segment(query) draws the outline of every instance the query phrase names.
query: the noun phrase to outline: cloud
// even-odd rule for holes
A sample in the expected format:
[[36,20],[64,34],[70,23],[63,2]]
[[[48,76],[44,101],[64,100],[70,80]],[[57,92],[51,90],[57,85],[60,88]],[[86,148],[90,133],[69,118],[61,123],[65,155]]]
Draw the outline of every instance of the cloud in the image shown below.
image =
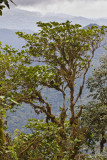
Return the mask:
[[77,2],[82,1],[80,2],[84,1],[83,2],[93,1],[91,2],[100,1],[107,1],[105,0],[14,0],[14,1],[17,5],[26,6],[31,6],[37,4],[35,5],[43,4],[47,5],[52,4],[56,4],[54,3],[58,4],[57,3],[66,1],[67,3],[67,1],[71,3],[73,2]]
[[[54,3],[58,1],[61,1],[61,0],[14,0],[14,1],[17,5],[28,6],[28,5],[31,6],[31,5],[37,4],[38,5],[38,4],[49,4],[49,3]],[[63,1],[63,0],[62,0]],[[72,0],[71,1],[72,1]]]
[[91,18],[107,17],[107,0],[14,0],[14,1],[17,5],[18,8],[21,9],[29,11],[39,12],[43,14],[46,14],[50,12],[53,13],[61,13],[68,14],[74,16],[81,16]]

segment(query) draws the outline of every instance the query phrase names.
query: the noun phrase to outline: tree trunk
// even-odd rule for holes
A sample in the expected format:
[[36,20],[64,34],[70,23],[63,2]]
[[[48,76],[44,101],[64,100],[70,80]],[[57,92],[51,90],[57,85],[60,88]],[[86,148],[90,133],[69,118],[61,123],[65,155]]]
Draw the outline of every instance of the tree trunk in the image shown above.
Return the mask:
[[104,144],[106,143],[106,139],[104,137],[104,130],[102,133],[102,138],[100,142],[100,153],[102,153],[104,148]]
[[3,126],[3,120],[4,119],[0,118],[0,150],[1,148],[5,142],[5,136]]

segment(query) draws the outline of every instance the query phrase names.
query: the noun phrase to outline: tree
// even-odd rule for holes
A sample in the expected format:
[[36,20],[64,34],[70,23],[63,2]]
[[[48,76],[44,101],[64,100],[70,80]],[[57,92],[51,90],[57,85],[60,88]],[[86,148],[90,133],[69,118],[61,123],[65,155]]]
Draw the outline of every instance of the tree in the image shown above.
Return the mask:
[[104,144],[106,143],[106,132],[107,126],[106,128],[107,120],[107,106],[103,104],[98,104],[94,102],[90,102],[92,103],[89,103],[87,107],[86,107],[84,112],[83,113],[82,117],[83,125],[87,126],[86,127],[86,142],[88,146],[92,151],[93,153],[97,152],[96,147],[97,149],[96,145],[96,142],[99,142],[100,143],[99,147],[100,145],[100,153],[103,152],[104,148]]
[[[86,73],[87,73],[90,66],[90,64],[94,55],[95,50],[100,46],[102,40],[105,33],[104,30],[104,26],[102,26],[100,30],[98,27],[92,27],[87,30],[81,29],[80,30],[81,25],[73,25],[68,21],[65,23],[59,23],[55,22],[45,23],[39,22],[37,26],[41,27],[41,31],[39,33],[31,35],[25,35],[19,31],[18,35],[23,38],[27,41],[27,45],[26,46],[30,48],[26,50],[24,50],[28,53],[33,57],[35,57],[30,60],[35,62],[41,62],[45,64],[45,66],[42,65],[41,67],[37,66],[34,68],[38,67],[39,73],[37,76],[40,80],[38,81],[40,85],[50,87],[48,88],[53,88],[62,93],[63,97],[63,111],[66,112],[65,105],[65,95],[66,95],[65,91],[68,87],[70,90],[70,109],[72,117],[70,119],[70,124],[72,125],[79,116],[81,113],[81,107],[79,112],[75,115],[74,111],[74,107],[76,103],[80,97],[81,96],[84,85]],[[82,77],[82,82],[80,86],[80,88],[76,97],[74,97],[75,85],[75,80],[79,78]],[[33,69],[31,66],[31,70]],[[89,53],[90,50],[90,55]]]
[[[16,57],[12,56],[11,55],[11,50],[13,54],[14,52],[15,54],[15,50],[13,48],[12,51],[8,45],[5,46],[5,48],[1,47],[1,43],[2,44],[0,41],[0,78],[1,76],[0,83],[0,159],[6,158],[5,157],[5,155],[6,151],[4,147],[5,143],[6,145],[6,140],[7,140],[5,135],[4,128],[4,117],[6,113],[7,110],[11,108],[16,104],[18,105],[18,103],[17,102],[13,100],[13,98],[11,94],[8,95],[9,91],[12,90],[12,86],[10,82],[8,84],[7,80],[8,74],[10,70],[11,63],[16,62]],[[10,8],[9,4],[8,0],[4,0],[0,0],[0,16],[2,16],[2,12],[3,8],[5,8],[6,5],[9,9]],[[7,53],[8,51],[8,55],[1,52],[2,50]],[[5,159],[10,159],[10,156],[6,156],[7,158]],[[9,0],[11,2],[15,5],[15,3],[11,0]],[[14,58],[15,60],[15,61],[13,60]]]
[[[15,55],[17,51],[16,51],[12,48],[11,48],[7,45],[4,47],[1,46],[1,42],[0,44],[0,159],[5,158],[5,149],[7,148],[8,140],[9,137],[5,135],[4,126],[4,118],[6,115],[6,111],[13,108],[15,105],[19,105],[14,99],[13,95],[11,93],[12,89],[15,87],[15,83],[13,83],[11,77],[10,79],[9,74],[14,68],[15,65],[16,67],[16,61],[17,63],[19,59],[18,54],[16,57]],[[9,157],[6,158],[9,159]],[[5,145],[6,143],[6,147]]]
[[106,62],[107,64],[107,59],[106,55],[102,56],[100,59],[100,64],[101,62],[100,66],[93,71],[93,75],[88,79],[87,83],[87,87],[90,91],[90,95],[93,99],[97,101],[97,103],[101,103],[102,104],[107,105],[107,67]]
[[92,143],[93,141],[95,148],[95,143],[96,141],[100,141],[100,152],[103,152],[104,145],[106,142],[106,132],[107,126],[106,128],[107,120],[107,68],[106,61],[107,63],[107,58],[105,55],[100,58],[100,65],[98,68],[94,69],[92,76],[88,79],[87,83],[87,87],[88,87],[90,91],[90,95],[93,99],[95,101],[90,102],[87,108],[86,106],[86,110],[84,113],[83,120],[84,118],[84,123],[86,124],[87,128],[87,137],[88,145],[90,146]]
[[[2,12],[3,8],[7,7],[10,8],[9,3],[9,1],[15,5],[16,4],[12,1],[14,0],[0,0],[0,16],[2,16]],[[4,4],[3,5],[3,3],[4,3]]]
[[[38,26],[42,29],[37,33],[32,34],[34,35],[27,34],[21,33],[23,32],[18,32],[19,37],[24,38],[27,42],[25,48],[21,52],[17,51],[12,55],[13,66],[8,73],[9,78],[7,80],[8,84],[10,82],[12,89],[9,90],[8,94],[13,97],[17,102],[21,104],[23,102],[31,105],[34,109],[37,114],[43,113],[46,117],[46,123],[48,126],[51,121],[53,127],[55,124],[57,129],[57,134],[55,134],[59,136],[58,146],[60,146],[60,153],[64,153],[60,155],[60,159],[64,157],[65,152],[69,152],[67,159],[74,159],[78,155],[80,148],[84,141],[84,135],[85,130],[79,126],[79,118],[82,112],[82,105],[77,112],[75,109],[76,103],[81,96],[84,87],[85,79],[87,73],[94,55],[96,49],[103,45],[102,42],[105,35],[105,28],[107,27],[102,26],[99,30],[97,26],[86,29],[81,29],[81,26],[77,24],[73,25],[68,21],[64,23],[53,22],[47,23],[38,22]],[[43,97],[42,92],[43,87],[52,88],[61,93],[63,98],[60,114],[58,117],[54,114],[52,112],[50,103]],[[81,78],[80,86],[78,91],[75,96],[76,84],[76,80]],[[66,103],[66,92],[69,92],[70,98],[70,104],[67,108]],[[66,126],[66,117],[68,116],[69,122],[68,120],[69,135]],[[70,115],[67,115],[67,110],[68,109],[70,110]],[[6,53],[11,53],[7,48]],[[70,141],[68,141],[68,136],[69,138]],[[67,146],[64,144],[68,144]]]
[[[19,37],[24,38],[27,42],[26,49],[22,52],[28,57],[30,65],[29,67],[23,66],[23,69],[20,71],[18,76],[21,77],[20,85],[23,86],[21,92],[18,97],[17,102],[24,102],[30,104],[34,108],[36,113],[44,113],[46,116],[46,122],[52,121],[53,123],[57,124],[58,127],[62,127],[62,139],[66,137],[66,132],[64,129],[64,124],[67,114],[67,109],[65,105],[66,90],[69,89],[70,100],[70,104],[69,109],[71,114],[69,118],[69,123],[72,127],[72,137],[73,139],[77,138],[80,139],[79,126],[78,120],[81,115],[82,111],[82,105],[77,113],[75,110],[75,106],[79,98],[81,97],[84,86],[85,80],[86,75],[90,66],[90,64],[94,56],[95,50],[101,46],[105,33],[105,28],[103,25],[100,29],[96,26],[89,28],[87,30],[79,28],[82,26],[78,25],[79,24],[73,25],[68,21],[64,23],[53,22],[47,23],[38,22],[38,27],[42,27],[39,33],[34,33],[33,35],[27,34],[23,34],[22,32],[18,32]],[[63,104],[59,118],[58,120],[52,112],[50,104],[43,98],[41,90],[43,86],[54,89],[57,91],[62,93],[63,100]],[[75,89],[75,80],[81,77],[82,81],[78,93],[74,97]],[[74,152],[70,158],[74,158],[78,151],[80,143],[73,147]],[[36,65],[40,61],[40,66]],[[40,104],[36,104],[39,100]],[[33,64],[34,66],[30,66]]]

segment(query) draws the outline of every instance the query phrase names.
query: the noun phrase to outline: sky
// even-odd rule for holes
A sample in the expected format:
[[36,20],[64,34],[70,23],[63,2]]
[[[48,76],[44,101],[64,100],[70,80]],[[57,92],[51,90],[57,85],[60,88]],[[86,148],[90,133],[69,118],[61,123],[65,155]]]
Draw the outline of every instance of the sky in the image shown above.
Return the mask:
[[12,0],[17,4],[17,8],[22,9],[29,11],[39,12],[43,14],[52,13],[59,13],[68,14],[74,16],[81,16],[91,18],[97,18],[106,17],[107,19],[107,0]]

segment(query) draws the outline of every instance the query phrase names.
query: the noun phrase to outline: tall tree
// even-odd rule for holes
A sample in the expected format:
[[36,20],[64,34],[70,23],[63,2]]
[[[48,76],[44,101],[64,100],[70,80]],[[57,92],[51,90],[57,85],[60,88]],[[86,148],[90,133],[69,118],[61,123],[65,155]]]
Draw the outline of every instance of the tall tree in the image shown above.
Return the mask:
[[[18,75],[16,76],[22,77],[20,79],[21,91],[18,97],[17,101],[28,103],[34,107],[36,113],[43,113],[46,115],[46,119],[47,123],[50,119],[54,123],[63,128],[62,138],[66,138],[66,133],[64,129],[64,125],[65,119],[67,115],[67,108],[65,104],[66,94],[66,90],[69,89],[70,101],[69,109],[71,114],[69,118],[69,123],[72,127],[72,137],[73,139],[77,138],[80,139],[79,128],[78,120],[81,115],[82,111],[82,105],[77,113],[75,110],[75,106],[79,98],[81,97],[84,86],[86,75],[90,66],[90,64],[95,54],[95,50],[99,48],[102,44],[103,39],[105,34],[105,28],[107,27],[102,26],[99,30],[97,26],[89,28],[87,30],[79,28],[82,26],[78,25],[79,24],[73,25],[68,21],[64,23],[53,22],[47,23],[38,22],[38,27],[42,27],[39,33],[34,33],[33,35],[27,34],[23,34],[22,32],[18,32],[19,37],[24,38],[27,42],[26,48],[23,52],[29,60],[30,66],[23,66]],[[49,88],[53,88],[57,91],[62,93],[63,100],[63,104],[59,119],[52,113],[50,104],[44,99],[42,95],[41,90],[44,85]],[[82,79],[78,92],[75,97],[75,86],[76,82],[75,82],[78,78]],[[74,146],[74,154],[71,155],[71,158],[74,158],[77,153],[79,149],[79,145]],[[35,104],[38,100],[41,104]],[[40,66],[36,65],[40,61]]]
[[[76,115],[74,112],[74,107],[76,103],[80,97],[82,93],[84,85],[86,75],[90,66],[91,61],[94,56],[95,50],[100,47],[102,41],[105,33],[104,29],[106,28],[103,25],[100,30],[96,26],[89,28],[86,30],[79,28],[82,26],[75,24],[77,25],[73,25],[68,21],[64,23],[53,22],[47,23],[38,22],[38,27],[42,27],[39,33],[35,33],[32,35],[25,35],[19,31],[18,35],[23,38],[27,41],[27,45],[26,46],[30,48],[25,50],[27,54],[31,55],[31,63],[34,62],[41,62],[45,64],[45,66],[38,67],[38,71],[40,73],[36,76],[40,79],[38,81],[40,85],[50,87],[48,88],[53,88],[62,93],[63,97],[63,109],[64,113],[66,112],[65,105],[65,98],[66,94],[65,92],[68,87],[70,91],[70,104],[69,108],[71,113],[70,122],[71,125],[75,123],[78,118],[81,114],[82,108],[80,108],[80,110]],[[74,95],[75,87],[75,83],[76,79],[80,78],[81,76],[82,81],[77,95],[75,97]],[[33,69],[31,66],[31,70]],[[41,69],[43,70],[39,70],[39,68]],[[33,76],[34,74],[31,76],[34,78]]]
[[[75,106],[79,98],[81,97],[84,86],[86,75],[90,66],[92,60],[94,56],[96,49],[103,45],[102,42],[105,35],[105,28],[107,27],[102,26],[99,30],[97,26],[86,29],[81,29],[81,26],[77,24],[73,25],[68,21],[64,23],[53,22],[47,23],[38,22],[38,27],[41,27],[41,30],[37,33],[32,34],[34,35],[27,34],[21,33],[23,32],[18,32],[19,37],[24,38],[27,42],[25,49],[20,52],[18,51],[10,50],[8,47],[4,49],[6,53],[11,55],[11,63],[3,63],[4,65],[9,64],[8,73],[6,68],[4,79],[6,77],[6,82],[10,88],[9,92],[3,92],[2,95],[3,96],[7,93],[9,94],[5,96],[9,96],[14,98],[12,100],[14,105],[14,99],[20,104],[24,102],[31,105],[34,109],[37,114],[42,113],[46,114],[46,119],[47,125],[50,121],[54,124],[59,128],[60,132],[58,131],[60,135],[60,140],[58,145],[61,145],[63,152],[68,150],[68,146],[64,145],[67,143],[71,148],[69,148],[69,159],[73,159],[78,153],[80,146],[83,142],[84,138],[84,133],[79,127],[78,119],[81,115],[82,111],[82,106],[80,106],[79,111],[75,111]],[[61,110],[59,117],[52,113],[51,106],[49,102],[43,97],[42,92],[43,87],[52,88],[61,93],[63,100]],[[67,109],[69,109],[71,114],[68,115],[69,119],[69,123],[71,130],[69,134],[71,139],[77,141],[72,145],[68,142],[65,122],[67,114]],[[76,80],[81,77],[81,82],[78,91],[75,96],[75,90]],[[68,107],[65,105],[66,97],[66,92],[69,92],[70,98],[70,104]],[[6,87],[5,82],[1,85]],[[40,65],[37,64],[40,63]]]

